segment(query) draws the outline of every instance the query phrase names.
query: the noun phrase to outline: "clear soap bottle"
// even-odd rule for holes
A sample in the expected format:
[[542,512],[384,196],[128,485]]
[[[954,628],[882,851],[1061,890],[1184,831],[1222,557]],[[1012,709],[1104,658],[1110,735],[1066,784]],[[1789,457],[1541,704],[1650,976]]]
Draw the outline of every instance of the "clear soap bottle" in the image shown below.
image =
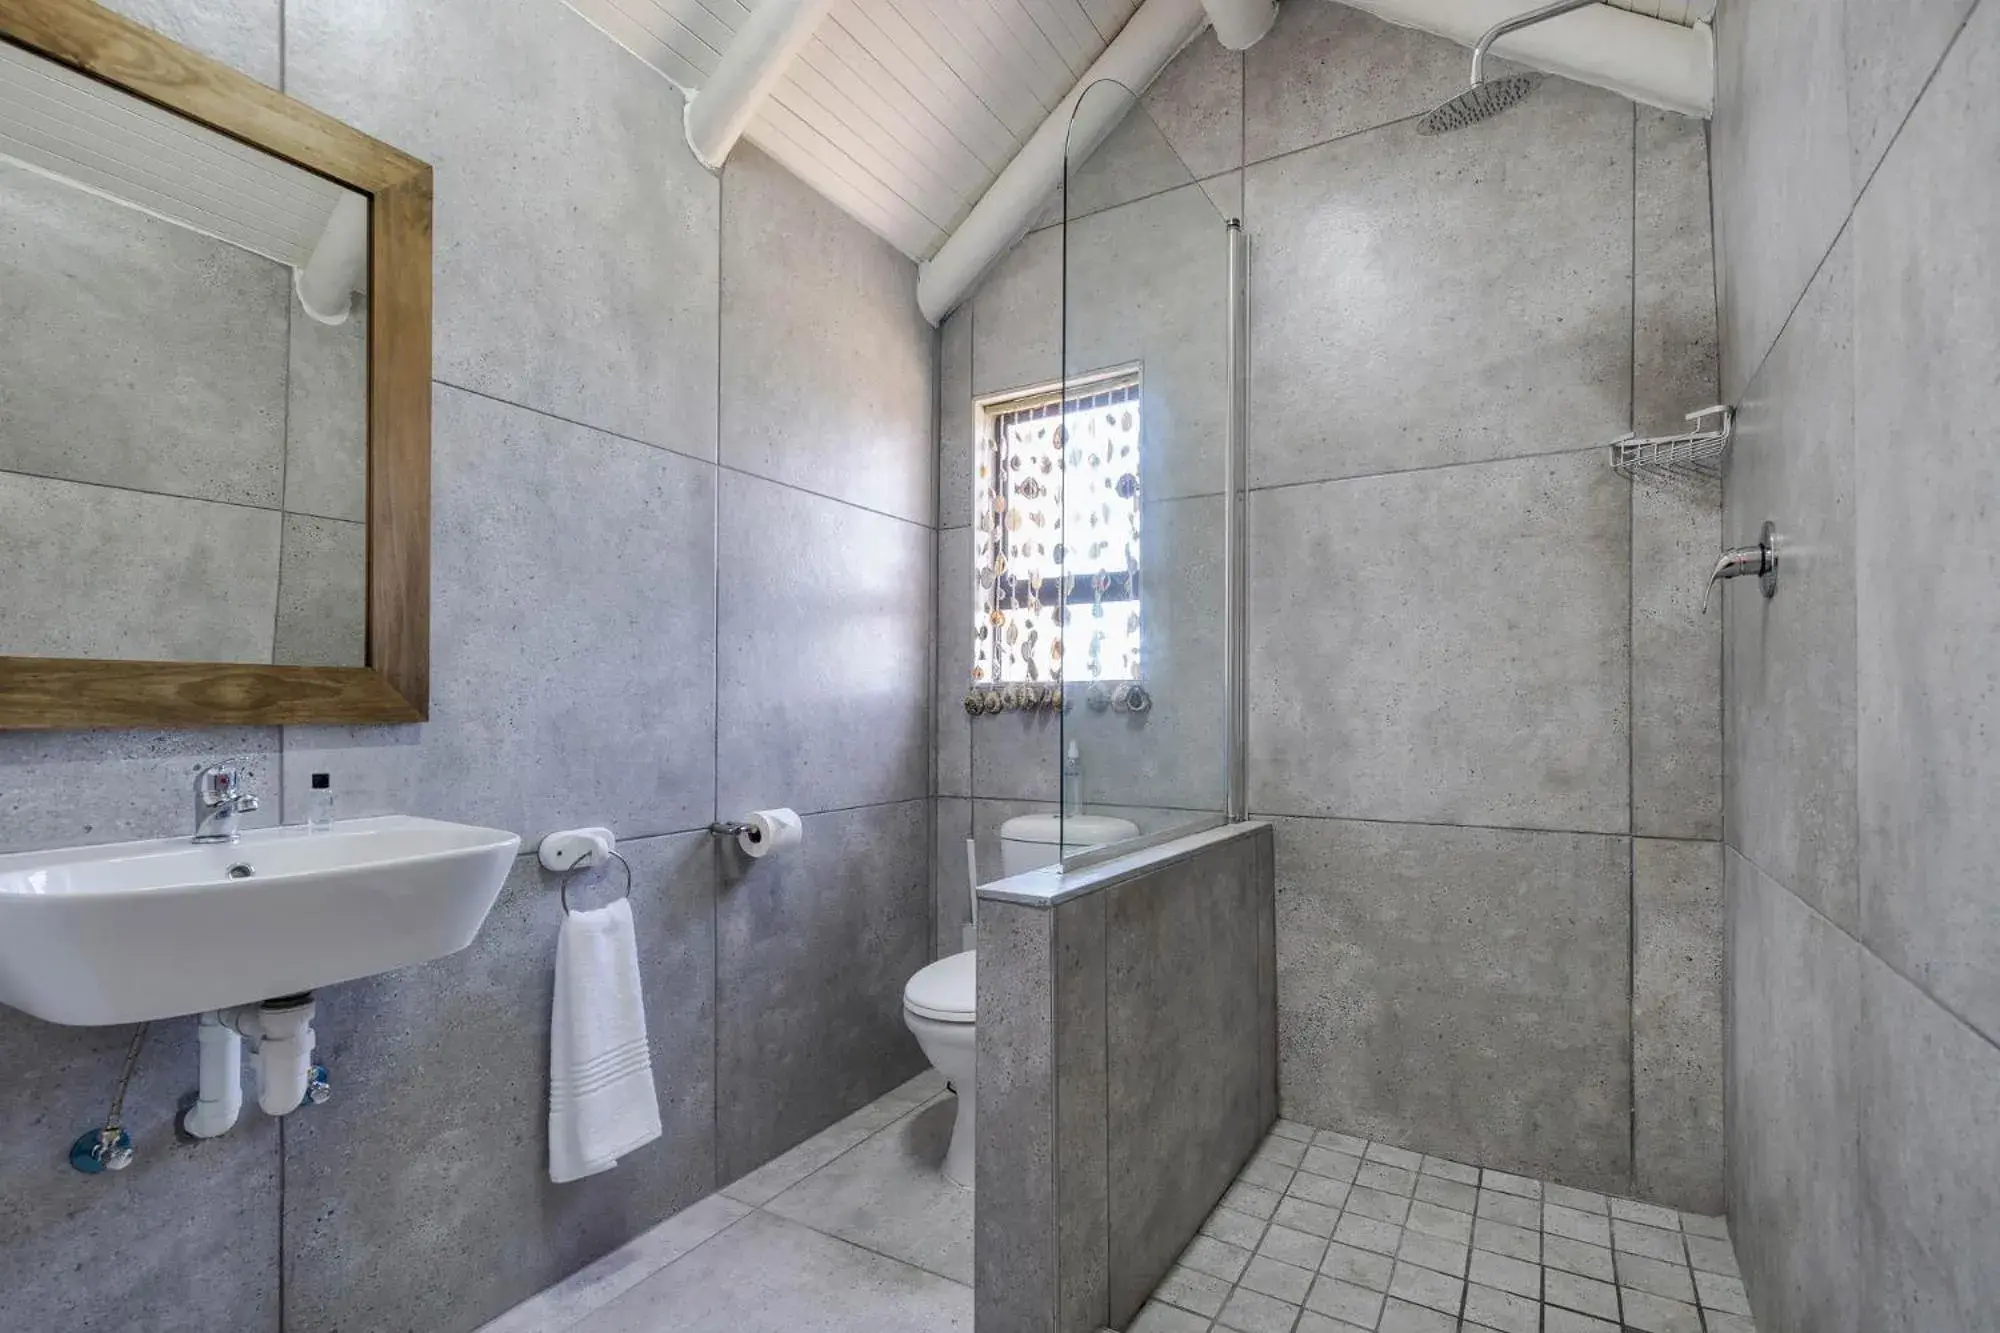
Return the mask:
[[1063,814],[1068,817],[1082,816],[1083,810],[1083,770],[1079,743],[1072,738],[1067,745],[1062,767],[1061,790]]
[[311,775],[307,811],[307,823],[309,830],[314,833],[330,832],[334,821],[334,797],[330,784],[330,775],[326,773],[315,773]]

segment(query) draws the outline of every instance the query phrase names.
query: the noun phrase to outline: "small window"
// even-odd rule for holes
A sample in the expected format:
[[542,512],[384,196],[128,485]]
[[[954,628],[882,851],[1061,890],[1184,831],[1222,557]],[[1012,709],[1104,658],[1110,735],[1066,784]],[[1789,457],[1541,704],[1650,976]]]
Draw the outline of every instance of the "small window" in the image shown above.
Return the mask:
[[977,588],[973,666],[974,686],[1137,680],[1141,674],[1141,402],[1139,369],[1131,368],[1088,377],[1065,386],[982,401],[974,565]]

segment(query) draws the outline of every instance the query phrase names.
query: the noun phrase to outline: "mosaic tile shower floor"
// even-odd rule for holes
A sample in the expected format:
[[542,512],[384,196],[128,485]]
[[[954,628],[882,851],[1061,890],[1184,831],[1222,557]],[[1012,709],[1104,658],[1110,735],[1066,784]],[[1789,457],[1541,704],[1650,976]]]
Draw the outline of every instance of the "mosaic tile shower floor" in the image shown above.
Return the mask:
[[1726,1222],[1410,1152],[1399,1148],[1280,1120],[1129,1328],[1131,1333],[1622,1333],[1755,1333]]

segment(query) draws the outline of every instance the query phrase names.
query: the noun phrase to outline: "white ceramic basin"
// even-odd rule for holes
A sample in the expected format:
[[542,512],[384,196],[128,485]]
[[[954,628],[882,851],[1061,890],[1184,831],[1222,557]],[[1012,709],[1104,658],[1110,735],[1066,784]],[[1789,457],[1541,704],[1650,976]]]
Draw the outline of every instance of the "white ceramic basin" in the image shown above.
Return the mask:
[[405,816],[338,822],[327,833],[294,826],[247,831],[235,845],[201,845],[179,838],[0,856],[0,1001],[48,1021],[76,1026],[131,1023],[253,1003],[433,960],[468,946],[496,900],[520,843],[517,834]]

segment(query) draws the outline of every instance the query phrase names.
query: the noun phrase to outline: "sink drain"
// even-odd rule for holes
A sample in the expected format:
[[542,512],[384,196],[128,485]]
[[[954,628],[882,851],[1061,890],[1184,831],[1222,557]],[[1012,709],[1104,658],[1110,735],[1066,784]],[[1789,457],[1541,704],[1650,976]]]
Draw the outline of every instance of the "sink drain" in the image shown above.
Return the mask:
[[242,879],[254,876],[254,869],[248,864],[239,862],[229,866],[226,871],[228,877],[234,879]]

